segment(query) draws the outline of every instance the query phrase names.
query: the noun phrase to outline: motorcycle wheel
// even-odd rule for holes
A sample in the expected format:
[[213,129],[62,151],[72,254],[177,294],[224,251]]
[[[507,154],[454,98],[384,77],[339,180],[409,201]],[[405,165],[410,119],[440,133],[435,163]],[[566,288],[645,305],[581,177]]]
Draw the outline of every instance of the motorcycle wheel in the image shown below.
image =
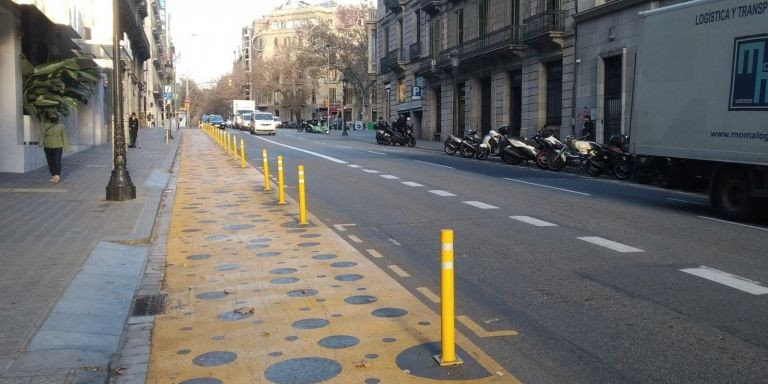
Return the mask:
[[380,135],[376,135],[376,140],[377,144],[381,145],[384,144],[384,140],[382,139]]
[[627,180],[632,176],[633,172],[633,165],[630,159],[623,159],[618,161],[614,169],[614,176],[618,179],[623,180]]
[[518,165],[520,162],[519,158],[515,156],[509,154],[505,152],[501,152],[500,156],[505,163],[512,165]]
[[560,171],[565,166],[565,162],[562,157],[558,152],[554,152],[549,155],[547,160],[548,164],[550,170],[555,171]]
[[481,148],[477,151],[476,156],[479,160],[486,160],[490,153],[490,149],[488,148]]
[[599,176],[603,173],[603,169],[599,165],[594,162],[594,160],[588,159],[585,165],[585,169],[587,173],[588,174],[593,177],[595,177]]
[[407,144],[408,147],[414,147],[416,143],[414,137],[409,137]]
[[446,153],[450,155],[454,155],[455,154],[457,150],[456,146],[452,143],[450,142],[446,142],[444,146],[444,149]]
[[462,146],[460,150],[460,155],[464,158],[471,158],[475,156],[475,152],[476,152],[473,148],[466,146]]
[[552,152],[549,151],[538,151],[535,157],[535,161],[537,165],[540,169],[547,169],[549,168],[548,161],[549,154]]

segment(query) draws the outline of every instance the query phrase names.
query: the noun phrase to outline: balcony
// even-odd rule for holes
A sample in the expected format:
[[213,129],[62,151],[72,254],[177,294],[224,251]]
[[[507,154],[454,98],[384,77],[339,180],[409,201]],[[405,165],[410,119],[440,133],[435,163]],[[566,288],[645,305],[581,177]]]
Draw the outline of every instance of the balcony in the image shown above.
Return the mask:
[[478,58],[482,58],[487,55],[492,54],[496,55],[500,53],[510,52],[516,53],[525,48],[521,39],[520,26],[508,26],[504,28],[490,33],[478,38],[467,41],[459,47],[460,59],[461,61]]
[[384,0],[384,4],[387,9],[393,11],[391,12],[399,13],[403,11],[404,9],[405,4],[407,0]]
[[143,20],[146,16],[146,1],[142,0],[123,0],[119,2],[120,4],[120,22],[122,29],[129,37],[131,44],[131,48],[135,53],[139,61],[144,61],[150,58],[150,49],[148,40],[143,28]]
[[421,76],[434,79],[439,78],[443,70],[450,70],[450,61],[449,50],[440,52],[438,55],[430,54],[423,57],[417,69],[416,73]]
[[392,71],[399,72],[404,69],[403,50],[397,49],[386,54],[380,61],[380,71]]
[[148,10],[146,0],[136,0],[139,15],[142,19],[147,17],[149,14],[148,15]]
[[439,14],[442,2],[442,0],[420,0],[419,6],[423,11],[431,15]]
[[420,60],[421,52],[421,44],[422,43],[418,42],[417,43],[411,44],[409,48],[409,59],[412,63],[413,62]]
[[527,18],[523,22],[523,27],[522,36],[523,42],[530,44],[555,43],[562,46],[562,40],[565,33],[565,22],[568,16],[568,11],[564,10],[549,10]]

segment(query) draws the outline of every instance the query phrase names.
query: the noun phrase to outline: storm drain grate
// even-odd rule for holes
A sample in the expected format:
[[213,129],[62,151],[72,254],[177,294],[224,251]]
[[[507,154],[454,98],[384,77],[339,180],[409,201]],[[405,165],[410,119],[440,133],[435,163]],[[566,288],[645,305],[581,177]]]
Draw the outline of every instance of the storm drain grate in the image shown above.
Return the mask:
[[162,294],[160,295],[139,296],[135,299],[133,305],[132,316],[152,316],[165,313],[167,295]]

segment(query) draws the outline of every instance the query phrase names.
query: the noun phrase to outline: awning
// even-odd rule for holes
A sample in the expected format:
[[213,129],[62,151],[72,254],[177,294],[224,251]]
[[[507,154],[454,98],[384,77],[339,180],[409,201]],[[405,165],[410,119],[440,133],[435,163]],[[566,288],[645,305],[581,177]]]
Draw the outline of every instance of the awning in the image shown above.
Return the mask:
[[79,39],[80,35],[68,25],[56,24],[52,21],[36,7],[32,5],[24,4],[18,6],[21,23],[22,35],[22,51],[34,66],[47,61],[52,57],[58,57],[63,59],[77,57],[80,47],[71,39]]

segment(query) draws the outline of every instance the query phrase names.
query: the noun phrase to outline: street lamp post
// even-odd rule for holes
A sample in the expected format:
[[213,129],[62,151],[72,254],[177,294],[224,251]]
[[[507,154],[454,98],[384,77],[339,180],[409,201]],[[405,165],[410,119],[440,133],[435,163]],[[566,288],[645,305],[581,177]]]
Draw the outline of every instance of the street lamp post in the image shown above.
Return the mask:
[[114,123],[113,146],[113,167],[110,179],[106,188],[106,200],[111,201],[117,201],[132,200],[136,198],[136,190],[135,186],[132,182],[127,167],[125,134],[124,129],[123,117],[122,90],[122,75],[120,53],[120,42],[122,35],[122,28],[120,24],[120,0],[113,0],[113,105]]
[[326,44],[327,54],[327,71],[326,82],[328,90],[327,108],[326,115],[326,120],[330,130],[330,111],[331,99],[330,76],[330,62],[331,48],[331,44]]
[[341,91],[342,95],[341,110],[341,120],[343,132],[342,133],[343,137],[348,135],[347,128],[345,120],[345,112],[346,100],[345,100],[347,81],[346,76],[342,75],[341,80],[341,84],[342,86]]

